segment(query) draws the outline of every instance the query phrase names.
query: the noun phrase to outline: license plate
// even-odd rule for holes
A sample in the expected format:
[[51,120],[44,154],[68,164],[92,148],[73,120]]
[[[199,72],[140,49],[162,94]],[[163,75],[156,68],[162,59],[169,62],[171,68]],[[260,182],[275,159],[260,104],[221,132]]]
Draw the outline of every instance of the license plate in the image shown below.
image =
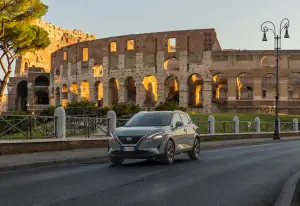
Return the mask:
[[128,152],[130,152],[135,151],[135,147],[123,147],[123,151]]

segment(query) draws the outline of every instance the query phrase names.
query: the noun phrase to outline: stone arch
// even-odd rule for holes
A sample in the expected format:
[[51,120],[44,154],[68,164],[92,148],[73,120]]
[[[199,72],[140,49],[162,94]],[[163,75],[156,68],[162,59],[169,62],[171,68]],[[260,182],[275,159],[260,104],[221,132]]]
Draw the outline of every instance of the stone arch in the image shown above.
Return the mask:
[[151,75],[147,76],[145,76],[142,83],[143,84],[146,91],[145,104],[155,104],[157,101],[158,97],[157,84],[157,80],[155,76]]
[[244,73],[237,74],[236,83],[236,99],[239,100],[252,100],[253,98],[253,78],[251,74],[242,72]]
[[227,99],[228,87],[228,80],[227,76],[223,73],[218,73],[213,76],[213,86],[212,93],[213,91],[212,97],[216,99]]
[[73,102],[73,103],[77,101],[78,95],[78,84],[75,82],[73,82],[70,87],[71,97],[71,102]]
[[125,81],[125,102],[135,104],[136,102],[136,83],[134,78],[132,77],[127,77]]
[[289,76],[288,81],[288,99],[300,99],[300,73],[293,73]]
[[108,97],[108,102],[110,105],[117,104],[119,101],[119,96],[118,98],[119,92],[119,83],[117,79],[116,78],[112,78],[109,80]]
[[170,58],[166,60],[165,59],[164,65],[164,69],[168,71],[179,71],[180,69],[180,62],[177,58],[173,57],[171,58]]
[[89,82],[86,80],[82,81],[81,84],[80,89],[81,99],[86,101],[90,101],[90,89]]
[[55,100],[56,100],[55,104],[56,106],[60,106],[61,104],[60,93],[60,89],[58,86],[55,90]]
[[36,77],[35,82],[35,87],[46,87],[46,86],[48,87],[50,85],[49,78],[43,75]]
[[165,96],[167,101],[173,101],[179,103],[179,80],[177,76],[173,75],[166,77],[164,84],[165,92]]
[[275,98],[276,90],[276,78],[275,74],[271,73],[266,73],[262,78],[261,82],[262,94],[262,98],[265,99],[273,99]]
[[41,89],[36,91],[35,90],[35,94],[36,102],[35,103],[39,105],[49,105],[49,93],[48,89]]
[[103,102],[103,97],[104,93],[102,92],[104,92],[103,87],[103,83],[101,81],[97,81],[95,84],[95,87],[94,92],[95,90],[94,97],[96,98],[94,98],[97,102],[99,106],[100,101]]
[[264,56],[261,60],[261,66],[264,67],[274,67],[276,64],[276,57],[272,56]]
[[201,75],[197,73],[196,73],[189,76],[187,84],[188,84],[188,101],[188,105],[193,107],[198,106],[202,106],[203,92],[203,79]]
[[16,105],[16,110],[27,111],[28,92],[28,88],[27,86],[28,82],[24,80],[24,81],[19,82],[17,86],[17,90]]

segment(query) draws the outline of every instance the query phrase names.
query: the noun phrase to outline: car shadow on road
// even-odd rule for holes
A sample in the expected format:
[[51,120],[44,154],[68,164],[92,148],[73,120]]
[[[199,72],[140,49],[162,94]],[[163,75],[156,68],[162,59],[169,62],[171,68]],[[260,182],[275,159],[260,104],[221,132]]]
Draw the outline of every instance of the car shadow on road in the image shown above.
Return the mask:
[[175,159],[173,163],[174,164],[169,165],[165,164],[162,162],[155,160],[143,160],[135,162],[126,162],[123,164],[119,166],[110,165],[109,167],[112,168],[121,168],[119,167],[126,168],[130,168],[137,167],[139,168],[156,167],[160,168],[165,167],[178,166],[187,165],[198,164],[202,161],[200,160],[196,161],[192,161],[187,158],[181,158],[179,159]]

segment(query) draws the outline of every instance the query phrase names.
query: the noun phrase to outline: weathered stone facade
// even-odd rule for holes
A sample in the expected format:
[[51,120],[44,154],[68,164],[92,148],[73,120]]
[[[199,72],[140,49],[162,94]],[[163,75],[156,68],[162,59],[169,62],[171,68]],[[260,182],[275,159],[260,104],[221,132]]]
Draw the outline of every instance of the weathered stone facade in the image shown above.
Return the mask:
[[[48,102],[49,102],[49,89],[50,84],[46,85],[41,86],[35,85],[37,78],[43,76],[45,81],[50,82],[51,54],[52,53],[63,47],[83,41],[91,40],[95,39],[95,36],[83,33],[81,30],[67,30],[45,22],[40,20],[37,20],[31,23],[42,27],[48,32],[51,43],[46,49],[33,52],[29,52],[22,56],[19,56],[16,60],[16,64],[14,77],[10,78],[7,89],[8,89],[8,109],[11,110],[24,111],[28,104],[30,110],[40,110],[49,107],[49,103],[47,104],[46,105],[47,101],[43,101],[43,104],[39,104],[39,97],[37,97],[36,92],[43,95],[43,100],[47,94]],[[19,91],[17,90],[19,85]],[[21,88],[24,87],[29,87],[27,88]]]
[[[180,105],[185,107],[192,106],[198,106],[204,112],[211,112],[212,87],[211,64],[212,66],[211,55],[212,51],[221,51],[214,29],[195,30],[167,32],[143,34],[123,36],[84,42],[63,48],[52,54],[51,87],[52,104],[63,104],[68,101],[78,100],[82,98],[96,102],[103,98],[104,105],[107,105],[119,102],[132,102],[138,104],[143,107],[152,108],[161,102],[164,102],[169,95],[179,93],[179,101]],[[194,75],[195,77],[189,88],[188,82]],[[200,89],[195,91],[198,84]],[[195,96],[199,98],[194,102]],[[194,98],[189,98],[192,94]],[[99,94],[100,89],[103,93]],[[61,79],[56,82],[55,79]]]
[[[214,29],[193,30],[140,34],[89,40],[90,36],[86,37],[86,41],[50,49],[47,54],[51,63],[50,67],[35,62],[35,67],[42,67],[50,79],[49,85],[48,104],[44,104],[44,108],[50,105],[64,105],[68,102],[78,101],[82,99],[96,102],[103,100],[104,106],[120,102],[135,103],[146,109],[151,109],[168,98],[179,102],[181,106],[204,113],[220,112],[272,112],[275,98],[275,51],[222,50],[219,43]],[[300,113],[298,106],[300,99],[300,50],[282,50],[279,56],[279,98],[280,113]],[[17,85],[24,77],[15,77],[9,88],[9,108],[20,110],[19,106],[13,106],[16,98]],[[28,73],[27,78],[33,83],[42,71]],[[28,97],[36,95],[36,85],[32,83],[33,91],[28,85]],[[16,74],[22,74],[25,57],[24,57],[16,70]],[[43,95],[39,102],[47,102]],[[63,41],[63,35],[59,34],[57,38]],[[75,39],[80,38],[75,35]]]

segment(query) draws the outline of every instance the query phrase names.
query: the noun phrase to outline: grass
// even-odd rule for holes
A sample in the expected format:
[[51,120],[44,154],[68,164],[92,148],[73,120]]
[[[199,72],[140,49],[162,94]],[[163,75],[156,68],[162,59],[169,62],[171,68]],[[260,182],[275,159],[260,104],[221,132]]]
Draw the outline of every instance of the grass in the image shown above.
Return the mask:
[[[266,114],[262,114],[242,113],[215,113],[213,114],[192,114],[190,115],[193,120],[204,121],[202,122],[208,121],[208,117],[211,115],[213,115],[215,119],[215,121],[232,121],[234,116],[236,116],[238,117],[240,121],[254,121],[256,117],[259,117],[261,120],[261,122],[265,122],[274,121],[275,119],[275,115]],[[297,118],[299,121],[300,119],[300,115],[293,115],[279,114],[279,118],[281,122],[292,122],[294,118]]]

